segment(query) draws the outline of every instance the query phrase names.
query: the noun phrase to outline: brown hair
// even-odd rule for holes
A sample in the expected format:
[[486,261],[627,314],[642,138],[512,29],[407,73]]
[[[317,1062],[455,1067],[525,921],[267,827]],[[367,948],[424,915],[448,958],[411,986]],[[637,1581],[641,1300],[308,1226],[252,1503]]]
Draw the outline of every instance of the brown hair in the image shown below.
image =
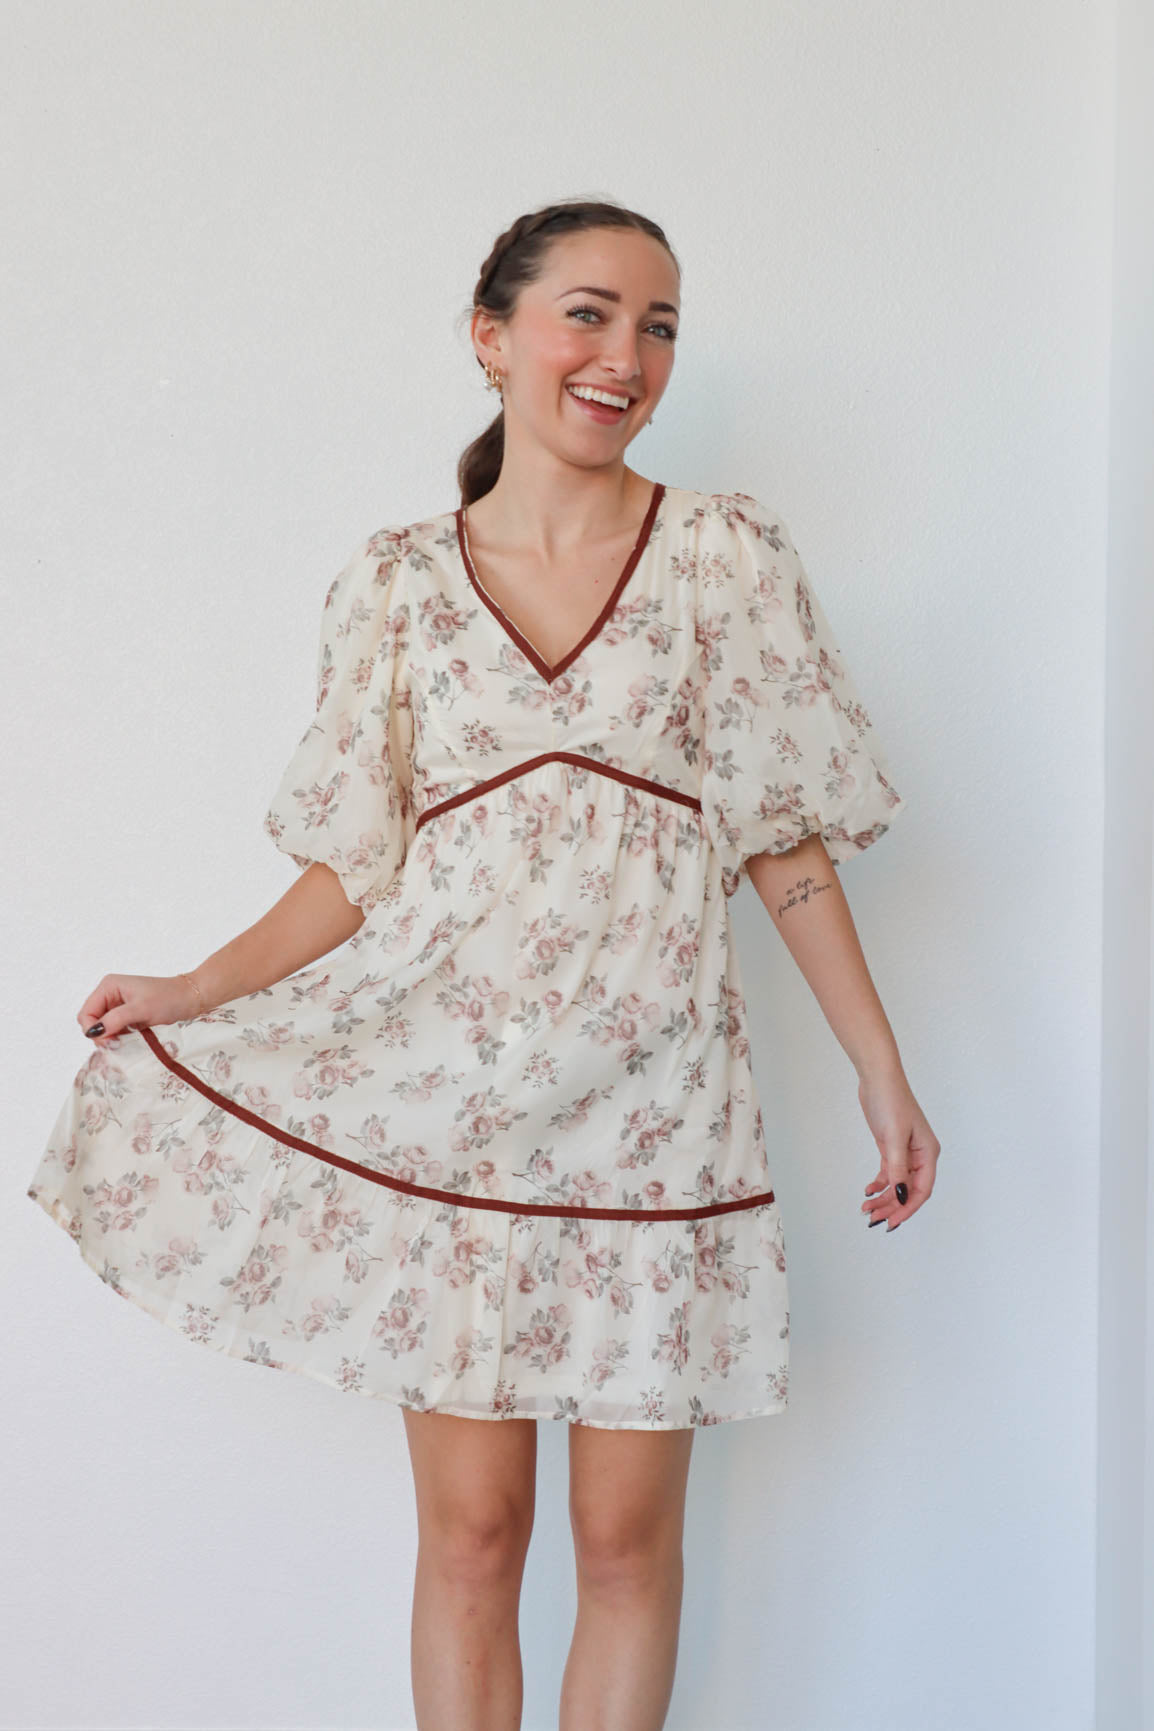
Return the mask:
[[[550,245],[561,233],[613,227],[632,228],[648,234],[665,247],[680,273],[680,264],[661,227],[651,219],[611,201],[573,200],[557,202],[518,217],[497,239],[478,276],[471,308],[462,316],[469,317],[480,307],[497,318],[507,318],[513,313],[520,290],[542,274]],[[500,472],[504,450],[504,407],[489,424],[463,451],[458,462],[457,473],[462,505],[467,506],[494,488]]]

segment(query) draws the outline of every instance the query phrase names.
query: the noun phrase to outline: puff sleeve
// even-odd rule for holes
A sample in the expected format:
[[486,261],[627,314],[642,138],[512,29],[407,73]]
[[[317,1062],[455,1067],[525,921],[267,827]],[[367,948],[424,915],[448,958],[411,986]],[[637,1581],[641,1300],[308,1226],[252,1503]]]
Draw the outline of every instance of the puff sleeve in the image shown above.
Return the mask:
[[287,765],[262,823],[266,833],[302,870],[320,860],[338,875],[349,901],[366,909],[381,899],[406,856],[411,838],[411,702],[402,680],[409,623],[401,582],[402,559],[385,530],[364,542],[329,586],[322,614],[316,674],[316,712]]
[[865,849],[884,834],[906,803],[891,784],[888,763],[783,519],[750,495],[711,495],[698,562],[697,630],[704,674],[702,819],[722,862],[725,894],[735,893],[747,858],[757,853],[781,853],[817,833],[835,866]]

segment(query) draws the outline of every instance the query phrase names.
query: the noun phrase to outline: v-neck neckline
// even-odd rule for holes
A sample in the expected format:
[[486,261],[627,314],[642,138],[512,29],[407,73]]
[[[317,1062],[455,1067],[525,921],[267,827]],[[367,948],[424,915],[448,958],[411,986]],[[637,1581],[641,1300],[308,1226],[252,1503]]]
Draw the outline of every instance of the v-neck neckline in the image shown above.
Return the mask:
[[601,632],[612,613],[649,540],[658,509],[666,491],[665,483],[655,482],[648,507],[636,540],[614,585],[598,615],[578,642],[555,664],[550,664],[504,612],[485,589],[476,572],[469,552],[464,521],[464,505],[457,507],[455,512],[458,546],[463,566],[470,584],[514,644],[549,684],[557,678]]

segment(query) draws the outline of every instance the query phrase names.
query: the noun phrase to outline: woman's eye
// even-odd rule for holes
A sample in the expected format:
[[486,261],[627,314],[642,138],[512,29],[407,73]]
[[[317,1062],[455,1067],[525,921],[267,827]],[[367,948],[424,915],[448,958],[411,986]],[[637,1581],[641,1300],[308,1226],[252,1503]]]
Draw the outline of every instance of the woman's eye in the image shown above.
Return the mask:
[[[582,305],[568,309],[568,316],[572,317],[584,313],[592,313],[598,320],[602,317],[600,309],[592,306]],[[676,328],[662,321],[647,328],[663,330],[666,334],[665,340],[675,341],[677,333]]]

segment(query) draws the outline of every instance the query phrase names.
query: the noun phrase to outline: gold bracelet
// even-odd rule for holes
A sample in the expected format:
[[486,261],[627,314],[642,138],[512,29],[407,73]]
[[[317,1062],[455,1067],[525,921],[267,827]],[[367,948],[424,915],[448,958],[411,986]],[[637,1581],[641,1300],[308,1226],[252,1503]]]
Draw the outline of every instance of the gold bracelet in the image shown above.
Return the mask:
[[200,1007],[199,1014],[206,1014],[206,1008],[202,994],[198,984],[191,974],[186,973],[182,973],[181,977],[188,979],[193,986],[198,998]]

